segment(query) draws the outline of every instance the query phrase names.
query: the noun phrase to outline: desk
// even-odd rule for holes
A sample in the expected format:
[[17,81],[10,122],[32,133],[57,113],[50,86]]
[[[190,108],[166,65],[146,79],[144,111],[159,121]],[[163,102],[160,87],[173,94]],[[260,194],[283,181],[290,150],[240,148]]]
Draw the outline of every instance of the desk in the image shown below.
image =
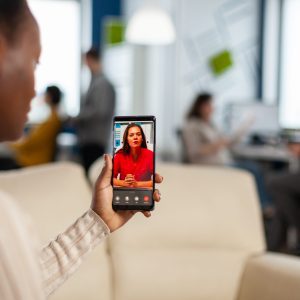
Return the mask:
[[294,156],[290,152],[285,146],[278,147],[266,145],[257,146],[253,145],[236,145],[232,150],[234,156],[245,159],[257,160],[270,162],[275,161],[279,161],[287,163],[291,172],[297,172],[299,169],[299,160]]

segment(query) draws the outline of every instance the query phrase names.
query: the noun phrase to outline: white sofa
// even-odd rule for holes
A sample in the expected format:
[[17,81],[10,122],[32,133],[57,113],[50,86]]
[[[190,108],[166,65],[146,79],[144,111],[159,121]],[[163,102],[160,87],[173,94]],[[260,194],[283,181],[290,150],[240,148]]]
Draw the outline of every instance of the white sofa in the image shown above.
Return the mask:
[[[293,257],[266,253],[259,207],[252,177],[247,173],[239,170],[167,164],[158,164],[157,170],[164,176],[164,182],[161,186],[162,200],[157,206],[151,218],[146,220],[140,213],[131,222],[115,233],[89,257],[80,270],[54,295],[52,299],[98,299],[111,300],[160,299],[247,300],[292,300],[300,298],[300,260]],[[0,175],[0,188],[11,193],[30,214],[35,221],[44,241],[52,237],[67,226],[88,207],[91,195],[90,188],[80,167],[69,163],[59,163],[51,165],[31,168],[7,173]],[[92,167],[89,175],[93,183],[101,168],[101,160]]]
[[[86,181],[84,173],[81,167],[77,165],[69,163],[56,163],[37,167],[33,167],[20,170],[0,173],[0,190],[5,190],[14,196],[14,197],[35,222],[42,244],[46,243],[49,240],[55,238],[57,234],[63,231],[88,209],[90,205],[91,195],[90,184]],[[112,299],[112,287],[110,262],[107,255],[106,244],[102,244],[89,255],[79,271],[74,274],[50,299],[61,300],[79,300],[86,299],[90,300],[107,299]]]

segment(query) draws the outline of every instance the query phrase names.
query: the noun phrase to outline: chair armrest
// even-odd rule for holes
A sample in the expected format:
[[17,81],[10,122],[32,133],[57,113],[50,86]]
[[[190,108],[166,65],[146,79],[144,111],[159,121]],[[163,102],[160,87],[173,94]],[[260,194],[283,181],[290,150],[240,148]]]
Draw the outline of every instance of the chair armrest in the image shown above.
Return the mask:
[[296,257],[286,255],[266,253],[262,255],[250,258],[247,264],[242,278],[238,300],[283,300],[287,299],[292,300],[300,300],[300,259]]

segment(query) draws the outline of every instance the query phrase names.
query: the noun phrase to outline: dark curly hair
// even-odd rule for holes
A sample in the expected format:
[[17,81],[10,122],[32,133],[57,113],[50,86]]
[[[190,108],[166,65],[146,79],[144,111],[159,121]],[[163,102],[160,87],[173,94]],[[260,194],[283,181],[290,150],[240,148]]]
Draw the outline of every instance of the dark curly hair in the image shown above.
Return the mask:
[[118,151],[121,151],[126,154],[129,154],[130,152],[130,147],[128,141],[128,137],[129,129],[134,127],[138,127],[140,129],[142,136],[142,141],[141,148],[146,148],[147,150],[147,145],[145,135],[141,126],[135,123],[130,123],[125,130],[124,134],[123,135],[123,147]]

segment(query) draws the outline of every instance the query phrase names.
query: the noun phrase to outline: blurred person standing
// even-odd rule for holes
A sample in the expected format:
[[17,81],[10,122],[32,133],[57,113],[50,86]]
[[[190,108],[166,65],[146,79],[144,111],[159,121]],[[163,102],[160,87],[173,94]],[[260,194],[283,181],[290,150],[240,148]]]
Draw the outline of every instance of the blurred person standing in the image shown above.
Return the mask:
[[75,120],[78,134],[78,141],[82,163],[86,171],[87,172],[92,163],[98,158],[104,154],[109,140],[115,106],[115,90],[111,82],[106,78],[102,72],[102,65],[99,50],[93,47],[85,55],[85,62],[91,73],[91,81],[87,92],[81,104],[80,112],[78,116]]
[[6,158],[0,159],[0,170],[6,170],[42,164],[51,162],[54,158],[56,147],[56,138],[62,125],[58,110],[62,95],[61,90],[56,86],[48,86],[45,91],[44,98],[45,103],[50,107],[50,115],[45,121],[31,129],[28,134],[23,136],[18,142],[6,144],[12,150],[14,158]]

